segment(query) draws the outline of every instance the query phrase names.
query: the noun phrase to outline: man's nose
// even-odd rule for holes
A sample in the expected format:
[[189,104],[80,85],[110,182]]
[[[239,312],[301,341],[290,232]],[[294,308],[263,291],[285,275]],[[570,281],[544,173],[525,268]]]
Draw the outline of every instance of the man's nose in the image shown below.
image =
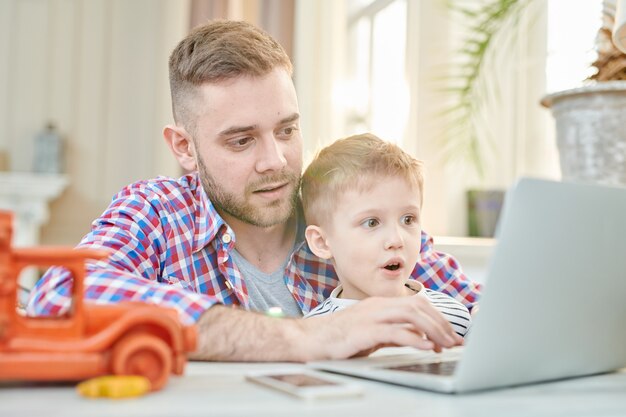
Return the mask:
[[284,168],[287,164],[282,145],[279,140],[272,136],[269,136],[261,140],[262,146],[259,147],[259,153],[257,161],[257,171],[261,173],[268,171],[278,171]]

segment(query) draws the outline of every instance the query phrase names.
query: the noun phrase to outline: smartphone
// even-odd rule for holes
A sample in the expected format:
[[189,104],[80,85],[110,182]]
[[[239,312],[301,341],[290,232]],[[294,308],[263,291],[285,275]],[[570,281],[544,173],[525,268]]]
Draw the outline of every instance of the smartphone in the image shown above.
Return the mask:
[[278,371],[258,373],[252,373],[245,376],[247,380],[269,387],[273,388],[303,399],[310,399],[358,396],[363,394],[363,390],[361,386],[320,372],[299,370],[287,370],[283,371]]

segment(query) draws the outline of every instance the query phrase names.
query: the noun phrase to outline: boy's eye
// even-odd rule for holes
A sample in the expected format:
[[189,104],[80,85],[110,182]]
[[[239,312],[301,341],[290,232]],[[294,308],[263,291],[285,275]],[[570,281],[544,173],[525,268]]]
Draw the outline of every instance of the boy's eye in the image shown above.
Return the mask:
[[379,221],[377,219],[373,219],[367,219],[361,224],[367,228],[373,228],[379,225]]
[[406,225],[410,225],[414,223],[415,221],[415,217],[412,215],[405,215],[407,216],[403,216],[402,221],[403,224]]

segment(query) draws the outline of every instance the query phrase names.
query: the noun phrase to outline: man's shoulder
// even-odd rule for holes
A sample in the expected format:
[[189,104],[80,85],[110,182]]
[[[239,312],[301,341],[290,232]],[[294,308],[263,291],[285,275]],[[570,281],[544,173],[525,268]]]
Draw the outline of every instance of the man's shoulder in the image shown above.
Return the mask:
[[171,195],[187,196],[187,195],[196,197],[201,193],[201,189],[198,177],[196,173],[190,173],[179,178],[175,178],[164,176],[160,176],[150,179],[137,181],[126,186],[116,196],[137,195],[142,195],[148,197],[156,194],[160,196]]
[[307,276],[316,275],[332,278],[332,285],[333,289],[337,285],[336,274],[334,267],[331,261],[319,257],[314,254],[309,247],[306,241],[301,241],[292,254],[292,264],[302,271],[299,271]]
[[162,218],[166,217],[171,221],[178,221],[185,223],[189,221],[190,217],[194,219],[200,218],[215,217],[214,211],[210,206],[202,189],[196,173],[185,175],[177,179],[161,176],[153,179],[137,181],[125,187],[114,196],[108,211],[116,212],[122,209],[132,213],[136,212],[141,215],[153,218],[157,216]]

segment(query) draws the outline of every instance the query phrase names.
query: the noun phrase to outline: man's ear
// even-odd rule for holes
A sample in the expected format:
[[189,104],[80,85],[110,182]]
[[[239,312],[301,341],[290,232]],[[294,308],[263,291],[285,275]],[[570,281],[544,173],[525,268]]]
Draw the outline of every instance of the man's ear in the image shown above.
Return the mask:
[[326,240],[325,234],[323,230],[318,226],[314,225],[308,225],[305,231],[305,237],[310,248],[313,253],[317,256],[323,259],[332,259],[332,254],[330,248]]
[[194,171],[197,169],[196,158],[196,152],[191,135],[182,127],[174,125],[168,125],[164,127],[163,134],[165,140],[168,146],[178,161],[182,168],[188,172]]

